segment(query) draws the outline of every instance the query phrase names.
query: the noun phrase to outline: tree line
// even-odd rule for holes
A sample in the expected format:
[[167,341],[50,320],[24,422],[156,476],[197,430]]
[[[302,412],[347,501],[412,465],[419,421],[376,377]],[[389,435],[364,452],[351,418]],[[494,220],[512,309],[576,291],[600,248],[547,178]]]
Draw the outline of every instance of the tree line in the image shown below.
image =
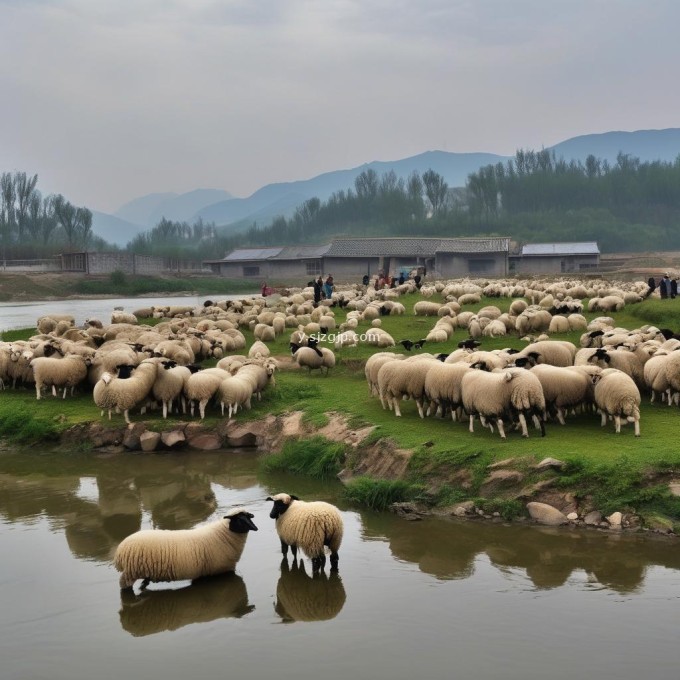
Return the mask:
[[38,175],[18,172],[5,172],[0,175],[0,255],[2,260],[44,258],[61,251],[85,250],[103,244],[102,240],[94,237],[92,233],[92,214],[89,209],[73,205],[60,194],[43,196],[37,187]]

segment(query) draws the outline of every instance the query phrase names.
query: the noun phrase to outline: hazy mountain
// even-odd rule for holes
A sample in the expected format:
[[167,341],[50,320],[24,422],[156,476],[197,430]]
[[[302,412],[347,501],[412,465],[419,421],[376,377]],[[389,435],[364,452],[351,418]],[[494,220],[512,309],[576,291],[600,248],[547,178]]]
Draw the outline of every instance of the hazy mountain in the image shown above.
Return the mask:
[[140,197],[126,204],[114,213],[115,216],[133,223],[140,224],[146,229],[154,227],[163,217],[173,221],[193,221],[195,214],[206,206],[233,198],[229,192],[218,189],[197,189],[183,194],[169,193],[155,193]]
[[[169,219],[192,222],[198,217],[224,227],[230,232],[245,229],[255,222],[260,226],[266,226],[278,215],[290,217],[298,206],[309,198],[316,197],[323,201],[328,199],[333,192],[353,188],[356,177],[370,167],[380,176],[392,170],[399,177],[407,178],[414,170],[421,174],[430,168],[442,175],[450,187],[464,186],[468,175],[485,165],[508,161],[508,157],[487,153],[458,153],[439,151],[429,151],[409,158],[393,161],[376,161],[353,168],[325,173],[309,179],[265,185],[247,198],[231,198],[228,193],[220,190],[198,190],[179,195],[171,193],[152,194],[135,199],[116,211],[115,216],[149,229],[163,216]],[[637,157],[644,162],[657,160],[672,161],[680,154],[680,129],[627,131],[578,136],[549,147],[559,157],[584,161],[589,153],[615,164],[619,151]]]
[[158,208],[164,203],[177,197],[176,193],[169,192],[167,193],[152,193],[132,200],[124,205],[113,213],[114,216],[134,224],[138,224],[145,228],[148,224],[151,217]]
[[573,159],[584,160],[590,153],[598,158],[608,160],[610,164],[615,164],[619,151],[637,158],[644,162],[649,162],[657,160],[673,162],[680,153],[680,129],[676,128],[659,130],[641,130],[633,132],[617,131],[579,136],[564,141],[550,148],[555,151],[557,158],[561,156],[568,160]]
[[145,227],[132,223],[109,214],[96,211],[92,211],[93,216],[92,223],[92,232],[110,243],[123,247],[136,236],[141,232],[145,230]]
[[375,161],[355,168],[325,173],[310,179],[266,185],[247,198],[237,198],[213,204],[198,211],[196,215],[220,225],[228,225],[240,220],[247,220],[247,225],[257,220],[258,224],[265,224],[262,218],[264,214],[291,216],[296,207],[309,198],[316,197],[323,201],[336,191],[353,188],[356,177],[370,167],[380,176],[392,170],[397,176],[407,178],[412,171],[422,173],[431,168],[443,176],[450,186],[464,185],[468,175],[484,165],[505,160],[502,156],[485,153],[450,153],[439,151],[429,151],[410,158],[394,161]]

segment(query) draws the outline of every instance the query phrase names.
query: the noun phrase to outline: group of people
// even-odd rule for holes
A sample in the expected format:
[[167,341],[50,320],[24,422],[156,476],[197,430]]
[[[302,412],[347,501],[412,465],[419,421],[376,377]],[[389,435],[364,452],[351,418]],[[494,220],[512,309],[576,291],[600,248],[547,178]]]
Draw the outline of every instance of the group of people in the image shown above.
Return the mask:
[[[668,273],[665,273],[661,280],[659,281],[658,286],[661,299],[676,298],[678,291],[678,282],[675,276],[671,279]],[[656,279],[653,276],[648,279],[648,287],[647,298],[654,292],[657,287]]]
[[314,299],[314,304],[316,305],[323,299],[330,299],[334,289],[334,281],[332,275],[328,275],[324,283],[323,278],[320,274],[318,279],[313,282]]
[[[399,273],[399,277],[391,276],[383,270],[379,270],[374,282],[374,286],[375,290],[381,290],[385,288],[396,288],[396,286],[404,284],[407,279],[403,271]],[[416,269],[410,273],[408,278],[413,280],[417,288],[420,290],[422,278]],[[362,281],[363,286],[368,287],[370,283],[370,278],[368,274],[364,274]]]

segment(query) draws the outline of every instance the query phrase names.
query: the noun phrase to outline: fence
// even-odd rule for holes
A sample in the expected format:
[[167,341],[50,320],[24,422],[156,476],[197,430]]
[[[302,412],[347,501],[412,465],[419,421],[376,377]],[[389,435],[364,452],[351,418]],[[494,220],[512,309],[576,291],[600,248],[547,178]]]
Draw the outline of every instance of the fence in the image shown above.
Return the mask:
[[60,258],[50,258],[46,259],[5,260],[0,260],[0,270],[4,273],[59,272],[62,268]]

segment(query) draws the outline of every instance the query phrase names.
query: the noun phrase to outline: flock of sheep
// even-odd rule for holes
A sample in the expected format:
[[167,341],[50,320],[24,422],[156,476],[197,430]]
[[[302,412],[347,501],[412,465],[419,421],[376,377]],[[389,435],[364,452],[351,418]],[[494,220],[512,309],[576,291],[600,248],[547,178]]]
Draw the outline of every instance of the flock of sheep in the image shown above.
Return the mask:
[[[207,525],[187,530],[141,530],[130,535],[119,544],[114,557],[114,566],[121,574],[119,582],[121,589],[131,589],[138,579],[142,579],[142,590],[152,581],[164,581],[191,580],[233,571],[242,554],[249,531],[258,531],[252,520],[253,514],[240,507],[228,512],[222,519]],[[344,528],[341,514],[335,506],[322,501],[305,502],[292,495],[281,493],[267,499],[274,503],[269,517],[276,520],[276,528],[280,539],[282,554],[286,557],[290,546],[295,561],[298,548],[311,560],[314,574],[324,569],[326,560],[325,549],[330,549],[331,571],[337,571],[339,560],[338,552],[342,541]]]
[[[472,431],[475,416],[486,426],[496,425],[503,438],[508,422],[528,435],[527,422],[531,421],[544,433],[544,420],[552,416],[563,424],[568,413],[576,409],[598,410],[604,423],[611,417],[618,432],[623,422],[633,422],[639,435],[640,390],[647,390],[670,403],[679,401],[680,383],[676,340],[665,330],[647,326],[630,330],[616,327],[613,317],[601,316],[588,323],[583,313],[586,298],[589,312],[611,313],[643,300],[648,291],[646,282],[612,284],[602,281],[562,280],[454,281],[422,286],[413,314],[435,320],[422,339],[396,341],[382,326],[384,318],[407,313],[401,297],[417,291],[412,281],[385,291],[349,285],[315,307],[311,287],[270,301],[262,298],[215,302],[207,301],[202,306],[146,307],[131,313],[115,310],[108,325],[93,319],[77,329],[70,314],[39,318],[36,334],[28,340],[0,344],[0,385],[34,384],[38,400],[46,388],[65,397],[79,385],[88,383],[101,414],[121,413],[129,424],[132,409],[162,408],[163,418],[177,409],[204,418],[210,402],[231,418],[273,383],[279,363],[267,345],[289,331],[289,344],[296,366],[328,373],[336,364],[336,354],[328,345],[331,338],[335,352],[364,343],[382,349],[367,360],[365,371],[371,393],[399,416],[401,399],[414,399],[421,417],[433,413],[459,420],[467,413]],[[451,353],[398,354],[391,349],[399,343],[407,351],[446,343],[461,329],[470,339]],[[478,344],[510,334],[521,336],[529,343],[523,350],[479,351]],[[483,298],[514,298],[506,312],[492,304],[473,312],[464,309],[465,305],[479,304]],[[552,334],[581,330],[581,349],[570,343],[549,339]],[[161,322],[152,327],[138,322],[151,316]],[[255,341],[248,350],[244,330],[252,331]],[[218,360],[212,368],[200,367],[205,360]],[[336,311],[342,310],[343,320],[336,323]],[[437,293],[442,302],[430,300]]]

